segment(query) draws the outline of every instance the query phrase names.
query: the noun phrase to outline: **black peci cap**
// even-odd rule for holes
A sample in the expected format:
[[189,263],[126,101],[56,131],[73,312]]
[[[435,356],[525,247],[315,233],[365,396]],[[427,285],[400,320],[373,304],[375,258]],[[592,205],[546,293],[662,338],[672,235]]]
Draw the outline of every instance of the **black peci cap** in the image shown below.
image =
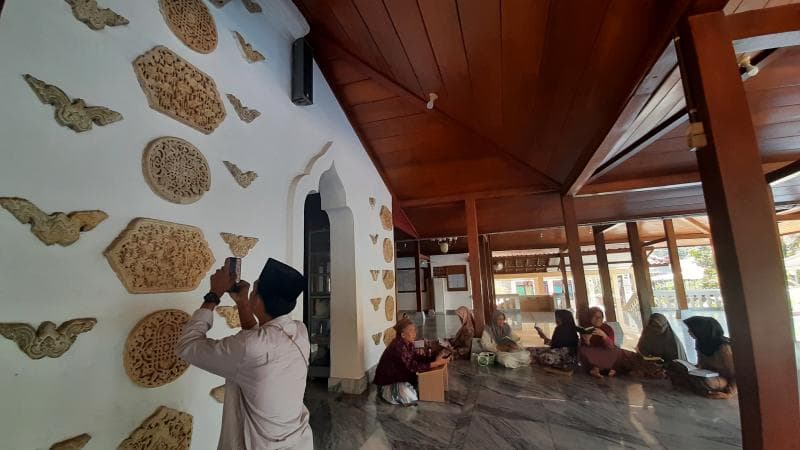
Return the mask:
[[274,259],[270,258],[265,265],[258,279],[257,291],[265,306],[266,312],[274,318],[290,313],[296,307],[297,297],[304,291],[306,282],[303,275],[292,267]]

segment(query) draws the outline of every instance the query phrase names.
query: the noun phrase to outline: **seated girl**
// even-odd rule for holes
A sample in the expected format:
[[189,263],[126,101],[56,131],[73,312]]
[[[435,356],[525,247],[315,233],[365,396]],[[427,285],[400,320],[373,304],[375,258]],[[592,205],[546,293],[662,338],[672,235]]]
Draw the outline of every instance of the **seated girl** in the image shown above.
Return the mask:
[[604,321],[604,313],[599,307],[593,307],[588,310],[587,315],[582,324],[584,328],[594,327],[594,330],[589,334],[581,334],[581,345],[579,351],[580,360],[583,365],[589,369],[590,375],[601,379],[606,372],[611,377],[616,375],[615,366],[622,355],[619,347],[615,345],[613,329]]
[[710,317],[695,316],[683,321],[688,327],[691,336],[695,339],[698,358],[697,368],[702,371],[697,371],[688,362],[674,361],[667,365],[667,374],[674,385],[688,388],[701,395],[715,399],[728,399],[736,395],[737,390],[732,352],[729,339],[724,336],[724,332],[719,322]]
[[657,313],[653,313],[650,317],[637,345],[638,352],[643,356],[649,358],[660,358],[667,363],[676,359],[685,360],[687,359],[683,344],[673,331],[667,319],[664,315]]
[[487,351],[494,352],[496,355],[495,359],[499,364],[508,368],[517,368],[531,363],[531,356],[530,352],[520,347],[519,343],[521,339],[519,336],[512,332],[511,327],[506,322],[506,317],[504,313],[496,310],[492,317],[491,322],[487,324],[481,339],[481,345]]
[[475,333],[474,318],[472,313],[466,306],[461,306],[456,310],[456,314],[461,321],[461,326],[454,338],[450,339],[450,345],[455,359],[470,359],[471,346]]
[[443,366],[447,363],[447,359],[441,355],[434,358],[418,354],[413,346],[416,339],[416,327],[409,319],[403,318],[397,322],[395,328],[397,336],[386,348],[379,361],[376,371],[374,382],[379,388],[379,392],[383,399],[392,404],[399,404],[404,406],[413,405],[418,401],[418,395],[414,387],[417,383],[417,373]]
[[534,361],[538,364],[564,372],[571,373],[576,361],[576,354],[579,341],[578,334],[573,315],[571,311],[561,309],[555,311],[556,327],[551,338],[547,337],[540,327],[536,326],[535,329],[548,347],[540,347],[530,348]]

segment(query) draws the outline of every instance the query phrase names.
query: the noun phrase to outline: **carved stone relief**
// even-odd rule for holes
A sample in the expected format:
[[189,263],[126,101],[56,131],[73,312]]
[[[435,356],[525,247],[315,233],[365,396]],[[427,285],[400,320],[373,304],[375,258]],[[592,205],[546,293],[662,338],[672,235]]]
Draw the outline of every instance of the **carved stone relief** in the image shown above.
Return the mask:
[[371,234],[369,235],[373,245],[376,245],[378,240],[379,236],[378,234]]
[[384,331],[383,336],[383,340],[384,344],[388,347],[395,338],[396,336],[396,331],[394,327],[389,327]]
[[92,230],[100,223],[105,220],[108,216],[105,212],[97,210],[89,211],[76,211],[66,214],[59,212],[52,213],[48,215],[29,201],[21,198],[9,197],[0,197],[0,205],[13,214],[22,224],[31,224],[31,232],[41,241],[47,245],[58,244],[62,246],[68,246],[80,239],[80,233]]
[[391,289],[394,287],[395,283],[395,275],[393,270],[383,270],[383,275],[382,277],[384,285],[386,289]]
[[217,306],[215,310],[222,317],[226,320],[227,325],[231,328],[241,328],[240,318],[238,312],[238,307],[234,306]]
[[380,303],[382,299],[379,297],[375,297],[377,298],[371,298],[370,301],[372,304],[374,311],[378,311],[379,309]]
[[219,234],[228,245],[233,255],[240,258],[246,257],[251,249],[258,243],[259,239],[254,237],[250,237],[223,232]]
[[125,346],[123,358],[125,370],[131,380],[140,386],[149,387],[158,387],[172,382],[184,373],[189,364],[177,356],[175,347],[185,325],[191,317],[183,311],[172,309],[167,309],[151,313],[137,323],[128,336]]
[[23,352],[32,359],[40,359],[44,357],[57,358],[61,356],[69,350],[79,334],[90,331],[98,321],[93,318],[79,318],[64,322],[56,328],[55,323],[48,321],[42,322],[37,329],[27,323],[0,323],[0,335],[14,341]]
[[85,433],[74,437],[54,444],[50,448],[50,450],[80,450],[91,440],[91,436]]
[[375,209],[374,208],[376,204],[376,199],[373,197],[369,197],[369,204],[371,209]]
[[262,114],[258,111],[244,106],[238,98],[231,94],[226,94],[228,99],[234,108],[239,118],[243,121],[247,123],[251,123],[258,117]]
[[248,62],[253,63],[265,60],[265,56],[259,52],[253,49],[252,45],[249,42],[248,44],[239,32],[233,31],[238,41],[243,52],[245,58]]
[[381,340],[382,332],[378,332],[378,333],[372,335],[372,339],[373,339],[375,345],[379,345],[379,344]]
[[262,12],[262,8],[261,7],[258,3],[253,0],[242,0],[242,2],[247,10],[251,13],[258,13]]
[[96,30],[100,30],[107,26],[113,27],[130,24],[127,19],[108,8],[99,8],[97,4],[96,0],[65,0],[71,6],[72,12],[75,18],[84,23],[91,29]]
[[392,240],[386,237],[383,242],[383,255],[385,262],[389,263],[393,261],[394,257],[394,248]]
[[205,54],[210,53],[217,47],[218,35],[214,19],[202,0],[159,0],[160,10],[171,31],[186,45],[197,52]]
[[214,4],[216,7],[221,8],[231,1],[232,0],[210,0],[212,4]]
[[210,189],[210,172],[208,164],[202,153],[190,143],[177,137],[162,137],[151,141],[145,149],[142,160],[144,177],[151,188],[156,194],[168,201],[179,204],[191,204],[200,199],[204,193]]
[[161,405],[155,413],[147,419],[126,439],[119,445],[118,450],[149,450],[153,449],[166,450],[189,450],[191,442],[193,418],[190,414]]
[[107,249],[104,253],[110,265],[130,293],[148,293],[185,292],[195,290],[215,261],[214,257],[200,229],[196,227],[147,218],[138,218],[131,221],[128,226]]
[[390,295],[386,297],[385,304],[385,316],[387,321],[395,321],[395,300],[393,296]]
[[133,65],[139,83],[147,98],[150,107],[206,134],[212,133],[225,119],[226,111],[212,78],[164,46],[157,46],[135,59]]
[[373,281],[377,281],[380,273],[380,270],[370,270],[370,273]]
[[99,126],[103,126],[123,119],[122,114],[102,106],[88,106],[82,98],[71,99],[60,88],[46,83],[26,73],[24,78],[42,103],[51,105],[55,107],[54,115],[56,122],[71,129],[76,132],[82,132],[90,130],[93,123]]
[[221,385],[212,389],[209,393],[209,395],[213,398],[219,403],[224,403],[225,385]]
[[236,181],[241,187],[246,188],[259,176],[256,172],[252,171],[243,172],[237,165],[228,161],[223,161],[226,167],[233,176]]
[[382,226],[384,230],[391,231],[393,230],[393,223],[392,214],[390,210],[386,206],[382,206],[380,212],[380,217]]

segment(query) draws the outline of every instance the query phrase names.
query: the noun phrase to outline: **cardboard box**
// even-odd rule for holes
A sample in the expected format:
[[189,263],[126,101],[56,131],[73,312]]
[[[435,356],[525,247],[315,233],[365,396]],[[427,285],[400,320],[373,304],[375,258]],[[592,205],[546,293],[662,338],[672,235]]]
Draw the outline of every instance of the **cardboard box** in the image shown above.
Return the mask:
[[419,401],[445,402],[445,393],[448,389],[448,372],[447,365],[424,372],[418,373],[419,397]]

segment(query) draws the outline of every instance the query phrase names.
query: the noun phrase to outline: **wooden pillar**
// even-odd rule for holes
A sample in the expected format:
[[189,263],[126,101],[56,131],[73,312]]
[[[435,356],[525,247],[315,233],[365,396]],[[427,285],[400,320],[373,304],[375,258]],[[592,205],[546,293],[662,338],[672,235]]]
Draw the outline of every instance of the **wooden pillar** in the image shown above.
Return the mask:
[[494,279],[491,252],[487,235],[481,235],[479,238],[482,269],[481,268],[482,294],[484,309],[484,318],[491,318],[496,308],[494,301],[493,288]]
[[565,306],[567,309],[571,309],[571,302],[569,288],[568,277],[567,277],[565,261],[562,253],[559,255],[560,261],[559,266],[562,276],[563,293],[565,300]]
[[577,317],[582,317],[588,312],[588,296],[583,265],[578,227],[574,206],[574,197],[570,196],[562,196],[562,210],[567,241],[570,264],[570,269],[572,274],[575,291],[575,304]]
[[724,16],[720,11],[689,17],[681,23],[677,48],[691,121],[703,123],[706,141],[696,153],[711,229],[719,279],[731,336],[739,393],[739,403],[744,449],[780,449],[797,448],[800,438],[800,405],[785,276],[773,205],[762,171],[757,139]]
[[485,318],[481,284],[480,246],[477,222],[477,217],[476,202],[474,198],[468,198],[465,202],[465,212],[469,258],[469,266],[474,316],[476,323],[476,336],[481,336],[485,324]]
[[548,293],[547,291],[546,284],[545,284],[543,274],[539,274],[534,277],[535,288],[535,294],[538,295],[544,295]]
[[414,260],[415,268],[416,284],[415,282],[416,290],[415,292],[416,296],[417,311],[422,311],[421,281],[420,264],[420,241],[417,239],[415,247],[415,255]]
[[634,272],[634,276],[642,321],[642,326],[646,325],[652,312],[652,308],[654,301],[652,286],[649,271],[649,267],[646,254],[639,235],[637,222],[628,222],[626,224],[629,243]]
[[663,221],[671,269],[672,271],[678,310],[676,315],[677,319],[681,317],[681,311],[688,309],[687,297],[682,272],[675,235],[674,227],[672,219],[667,219]]
[[594,226],[593,233],[600,281],[601,283],[606,320],[613,322],[617,321],[609,268],[605,242],[603,231],[604,227]]

